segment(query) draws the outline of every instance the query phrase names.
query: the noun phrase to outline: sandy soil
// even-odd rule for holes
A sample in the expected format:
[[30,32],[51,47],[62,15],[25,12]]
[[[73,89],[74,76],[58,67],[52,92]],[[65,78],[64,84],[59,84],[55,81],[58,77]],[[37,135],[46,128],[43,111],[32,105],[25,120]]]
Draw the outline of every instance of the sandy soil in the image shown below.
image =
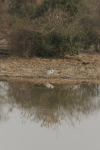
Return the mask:
[[[11,57],[7,58],[0,58],[0,80],[26,80],[37,83],[49,82],[52,83],[65,84],[65,83],[69,84],[84,83],[82,82],[100,83],[100,53],[92,52],[94,53],[80,53],[80,55],[72,56],[67,55],[65,59],[47,59],[35,58],[37,57],[30,59],[24,59]],[[53,74],[47,75],[43,75],[46,70],[51,69],[55,70]]]

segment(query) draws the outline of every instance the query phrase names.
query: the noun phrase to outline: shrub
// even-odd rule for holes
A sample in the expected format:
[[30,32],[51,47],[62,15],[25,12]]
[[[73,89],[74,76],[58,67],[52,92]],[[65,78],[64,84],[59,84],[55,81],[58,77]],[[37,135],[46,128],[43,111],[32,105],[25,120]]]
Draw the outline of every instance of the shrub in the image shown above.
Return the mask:
[[46,57],[64,57],[66,52],[69,52],[71,55],[76,53],[77,55],[78,53],[78,40],[77,36],[72,38],[70,35],[63,35],[61,32],[57,31],[56,30],[44,35],[39,32],[35,31],[31,31],[21,30],[20,32],[20,30],[13,33],[11,34],[10,41],[11,41],[10,44],[11,54],[14,55],[24,57],[30,57],[35,56],[48,58]]
[[48,9],[48,5],[51,9],[55,10],[53,9],[61,9],[62,10],[70,13],[70,15],[73,15],[78,12],[78,6],[80,2],[80,0],[73,0],[75,1],[71,0],[65,0],[67,1],[63,0],[45,0],[41,6],[40,5],[41,9],[41,10],[45,10]]
[[[99,12],[100,1],[98,4],[99,6],[95,3],[100,0],[85,0],[84,5],[80,5],[83,0],[45,0],[41,5],[37,5],[34,0],[25,0],[21,0],[21,2],[18,0],[13,0],[16,9],[12,10],[16,12],[12,15],[11,12],[9,15],[11,19],[8,20],[8,25],[12,24],[12,27],[14,32],[11,33],[10,39],[10,43],[11,53],[14,55],[25,57],[30,57],[34,56],[45,57],[45,58],[50,57],[64,57],[67,51],[70,55],[78,54],[80,48],[86,49],[90,47],[92,45],[98,45],[98,44],[100,40],[100,33],[99,29],[100,25],[100,10]],[[8,17],[4,17],[7,21]],[[16,29],[17,27],[21,28],[17,30]],[[85,7],[87,3],[87,7],[85,9]],[[93,6],[98,6],[95,8]],[[3,18],[3,15],[0,16]],[[81,6],[81,8],[78,7]],[[80,14],[77,13],[79,12]]]
[[19,10],[20,16],[25,17],[29,17],[30,19],[35,16],[36,11],[37,7],[37,5],[38,4],[34,3],[29,4],[31,3],[27,4],[22,4],[22,5]]
[[85,29],[83,33],[82,34],[81,38],[81,42],[83,42],[83,48],[85,49],[90,48],[91,45],[97,45],[99,42],[99,38],[100,36],[92,29]]
[[29,1],[24,0],[26,1],[22,0],[21,1],[19,0],[13,0],[12,5],[10,6],[13,6],[9,9],[9,13],[10,12],[12,13],[10,14],[15,13],[19,14],[20,17],[24,17],[28,16],[30,19],[34,19],[38,17],[43,16],[44,12],[45,14],[50,8],[53,11],[58,9],[59,10],[65,11],[70,15],[68,16],[73,16],[78,13],[80,2],[83,0],[73,0],[75,1],[71,0],[44,0],[41,5],[38,5],[36,2],[36,0],[31,0],[33,1],[29,0]]
[[38,17],[42,15],[46,12],[49,10],[47,9],[55,10],[59,9],[60,10],[65,11],[70,14],[68,15],[71,16],[72,16],[78,13],[79,7],[79,5],[82,0],[73,0],[75,1],[71,0],[46,0],[44,1],[43,1],[42,5],[41,5],[38,7],[37,8],[35,16]]

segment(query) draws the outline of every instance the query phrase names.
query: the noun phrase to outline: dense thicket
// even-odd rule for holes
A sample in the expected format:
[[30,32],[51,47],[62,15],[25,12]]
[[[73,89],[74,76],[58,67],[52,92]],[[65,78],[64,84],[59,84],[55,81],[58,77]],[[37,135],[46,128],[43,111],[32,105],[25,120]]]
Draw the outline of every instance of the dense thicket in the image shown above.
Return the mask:
[[90,46],[94,46],[95,50],[99,51],[98,50],[100,38],[100,4],[99,0],[63,0],[40,0],[42,1],[36,0],[8,0],[6,3],[2,2],[0,4],[0,30],[1,32],[5,31],[5,27],[8,34],[9,32],[9,38],[10,40],[9,45],[11,52],[12,55],[27,57],[37,56],[42,57],[63,57],[68,53],[72,55],[74,54],[78,54],[81,48],[82,49],[84,50],[89,48]]

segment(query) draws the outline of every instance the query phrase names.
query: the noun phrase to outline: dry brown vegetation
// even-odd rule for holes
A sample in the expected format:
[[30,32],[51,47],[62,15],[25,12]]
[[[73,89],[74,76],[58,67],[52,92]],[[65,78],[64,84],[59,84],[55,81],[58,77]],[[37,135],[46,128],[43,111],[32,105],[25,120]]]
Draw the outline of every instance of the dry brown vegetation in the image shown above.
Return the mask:
[[[14,55],[26,57],[38,56],[45,57],[64,57],[66,53],[66,52],[71,54],[71,55],[79,53],[80,49],[86,49],[90,47],[92,45],[94,45],[96,51],[100,50],[99,44],[100,38],[100,4],[99,0],[81,0],[80,2],[77,0],[73,3],[72,1],[67,0],[66,2],[62,0],[58,1],[53,1],[45,0],[47,1],[39,0],[20,0],[22,1],[16,0],[7,0],[6,3],[2,2],[0,4],[0,33],[4,33],[7,37],[9,35],[10,42],[9,43],[9,47],[11,51],[11,54]],[[37,37],[37,42],[35,38],[35,37]],[[63,2],[64,4],[61,3]],[[70,10],[69,8],[70,5]]]

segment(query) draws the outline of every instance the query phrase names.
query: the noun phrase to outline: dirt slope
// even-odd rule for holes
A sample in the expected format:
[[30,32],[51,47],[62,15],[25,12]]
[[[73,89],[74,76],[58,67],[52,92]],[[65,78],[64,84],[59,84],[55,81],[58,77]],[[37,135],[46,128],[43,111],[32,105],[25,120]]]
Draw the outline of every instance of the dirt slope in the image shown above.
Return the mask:
[[[24,59],[11,57],[7,58],[1,58],[0,61],[0,80],[13,80],[11,79],[20,80],[27,80],[38,83],[44,82],[59,83],[72,83],[72,84],[84,82],[93,82],[99,83],[100,81],[100,54],[98,53],[81,53],[80,55],[76,56],[71,56],[67,55],[65,59],[47,59],[35,58],[37,57],[30,59]],[[48,70],[48,69],[52,69],[56,71],[54,73],[47,76],[48,75],[43,75],[44,72]]]

